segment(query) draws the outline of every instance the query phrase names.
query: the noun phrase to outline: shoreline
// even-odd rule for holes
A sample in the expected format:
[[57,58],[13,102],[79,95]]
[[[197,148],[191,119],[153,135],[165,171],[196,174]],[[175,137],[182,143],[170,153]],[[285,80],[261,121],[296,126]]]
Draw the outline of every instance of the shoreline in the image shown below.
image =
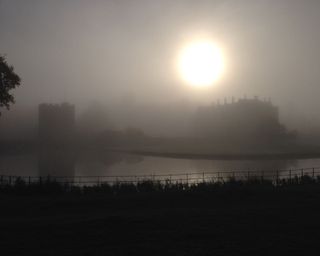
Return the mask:
[[142,151],[127,151],[127,153],[138,155],[146,156],[161,157],[181,159],[205,160],[281,160],[304,159],[311,159],[320,158],[320,153],[313,152],[307,153],[281,153],[259,154],[254,154],[250,153],[246,154],[229,154],[225,153],[215,154],[207,154],[185,153],[164,152]]

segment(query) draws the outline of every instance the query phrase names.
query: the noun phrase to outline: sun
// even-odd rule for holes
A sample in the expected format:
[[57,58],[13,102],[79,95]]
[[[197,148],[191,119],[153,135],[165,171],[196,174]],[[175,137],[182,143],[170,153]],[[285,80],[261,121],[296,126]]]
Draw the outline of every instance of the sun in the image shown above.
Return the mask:
[[193,86],[198,87],[205,87],[213,85],[220,77],[222,73],[224,68],[224,64],[222,52],[220,48],[213,43],[209,41],[198,41],[189,44],[184,47],[181,51],[178,58],[178,70],[182,79],[186,82]]

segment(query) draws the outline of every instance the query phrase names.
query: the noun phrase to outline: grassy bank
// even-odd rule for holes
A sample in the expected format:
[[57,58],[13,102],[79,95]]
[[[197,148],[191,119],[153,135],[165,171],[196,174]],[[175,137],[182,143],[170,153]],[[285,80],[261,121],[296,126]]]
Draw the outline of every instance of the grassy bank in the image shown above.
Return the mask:
[[18,181],[12,185],[2,185],[0,192],[1,209],[0,214],[0,241],[1,255],[288,255],[312,255],[318,247],[320,224],[320,181],[306,176],[299,179],[294,179],[290,182],[283,180],[275,186],[272,182],[260,180],[238,181],[233,180],[223,183],[203,183],[195,185],[156,183],[149,181],[133,184],[102,185],[89,187],[75,187],[68,184],[63,185],[53,182],[36,183],[29,185]]
[[23,179],[18,177],[12,183],[5,182],[0,185],[0,193],[5,194],[28,195],[43,195],[50,194],[54,195],[65,194],[79,195],[96,194],[108,196],[147,194],[151,195],[180,194],[206,194],[210,196],[221,195],[228,193],[232,193],[236,194],[244,192],[261,193],[261,192],[268,193],[285,191],[304,190],[316,190],[320,189],[320,176],[314,177],[306,175],[300,177],[295,176],[290,179],[269,180],[257,177],[253,177],[245,180],[237,180],[231,177],[226,181],[216,181],[193,183],[189,184],[185,182],[171,182],[170,180],[162,181],[144,180],[137,182],[125,182],[103,183],[97,184],[90,186],[79,186],[72,183],[56,181],[49,177],[40,179],[36,182],[27,182]]

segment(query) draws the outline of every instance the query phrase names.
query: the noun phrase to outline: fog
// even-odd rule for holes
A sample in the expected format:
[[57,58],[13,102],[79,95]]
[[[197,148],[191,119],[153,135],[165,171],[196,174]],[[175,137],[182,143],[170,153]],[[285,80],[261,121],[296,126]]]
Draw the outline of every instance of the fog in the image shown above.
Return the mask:
[[[6,0],[0,0],[0,53],[5,54],[8,61],[22,78],[22,85],[14,93],[17,103],[8,111],[2,110],[1,125],[2,136],[7,138],[7,130],[16,136],[27,133],[33,135],[37,117],[37,104],[44,102],[54,103],[61,102],[69,102],[76,105],[77,119],[81,120],[90,106],[97,104],[105,111],[106,120],[103,125],[114,128],[137,127],[149,134],[158,135],[175,136],[187,134],[189,128],[186,124],[193,111],[200,105],[208,105],[218,100],[258,96],[262,98],[271,98],[273,103],[280,108],[280,121],[287,125],[289,129],[315,133],[320,123],[320,119],[318,115],[320,86],[320,53],[318,49],[320,43],[319,20],[320,2],[291,0],[283,1],[260,1],[256,0],[234,1],[190,1],[186,0],[138,1],[110,1],[94,0],[90,1]],[[224,74],[212,87],[198,89],[186,84],[179,76],[176,70],[177,53],[186,43],[200,37],[210,38],[223,49],[226,65]]]
[[291,255],[314,255],[319,251],[320,225],[320,75],[320,0],[0,0],[0,255],[192,255]]

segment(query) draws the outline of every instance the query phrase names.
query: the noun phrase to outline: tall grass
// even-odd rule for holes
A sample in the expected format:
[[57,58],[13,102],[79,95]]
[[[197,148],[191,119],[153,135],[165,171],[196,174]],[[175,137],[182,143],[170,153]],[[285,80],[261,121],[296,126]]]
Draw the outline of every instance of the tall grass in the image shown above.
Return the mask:
[[275,181],[254,178],[246,180],[238,180],[231,178],[224,182],[221,181],[217,182],[212,181],[189,184],[177,182],[174,183],[169,181],[163,182],[158,181],[146,180],[134,183],[125,183],[117,182],[112,184],[104,183],[91,186],[78,186],[71,183],[61,183],[49,179],[38,182],[28,183],[24,180],[18,177],[13,184],[0,184],[0,194],[19,194],[24,195],[47,194],[59,195],[60,194],[102,194],[114,196],[119,195],[146,194],[220,194],[246,192],[257,193],[272,191],[290,190],[313,189],[320,190],[320,176],[313,178],[307,175],[299,177],[295,177],[291,179],[283,179]]

